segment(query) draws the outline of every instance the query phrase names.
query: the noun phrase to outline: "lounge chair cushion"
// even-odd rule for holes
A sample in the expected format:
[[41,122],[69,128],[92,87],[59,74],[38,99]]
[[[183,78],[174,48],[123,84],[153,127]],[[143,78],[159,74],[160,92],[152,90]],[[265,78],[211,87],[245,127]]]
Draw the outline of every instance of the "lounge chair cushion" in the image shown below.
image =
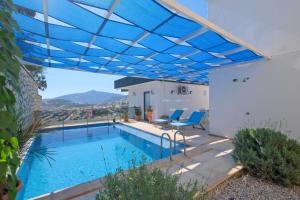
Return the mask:
[[190,126],[195,125],[193,123],[189,122],[174,122],[170,124],[173,126]]
[[171,125],[174,126],[180,127],[183,126],[188,126],[199,125],[201,121],[202,120],[205,113],[206,112],[193,112],[189,118],[188,120],[181,122],[172,122]]
[[171,119],[167,118],[168,119],[156,119],[155,122],[158,123],[167,123],[171,122]]

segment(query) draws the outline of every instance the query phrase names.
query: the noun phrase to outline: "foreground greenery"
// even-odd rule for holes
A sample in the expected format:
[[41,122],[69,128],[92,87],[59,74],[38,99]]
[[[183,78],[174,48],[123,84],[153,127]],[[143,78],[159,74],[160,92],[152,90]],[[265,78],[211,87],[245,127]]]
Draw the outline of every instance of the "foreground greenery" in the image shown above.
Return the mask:
[[147,168],[144,164],[140,167],[134,167],[126,172],[120,170],[115,174],[109,174],[106,178],[104,184],[104,189],[100,191],[97,196],[97,200],[180,200],[201,199],[205,199],[206,194],[202,188],[198,186],[197,182],[190,182],[184,185],[178,182],[179,177],[175,176],[165,173],[158,169],[152,170],[147,169]]
[[16,98],[13,91],[17,93],[19,88],[18,89],[19,82],[18,82],[20,66],[17,57],[21,55],[15,43],[14,30],[18,26],[12,18],[12,12],[14,8],[11,0],[4,0],[0,2],[0,73],[0,199],[1,199],[8,195],[9,199],[15,199],[16,193],[16,188],[18,180],[16,174],[16,170],[19,165],[20,159],[19,161],[18,150],[19,150],[18,141],[16,137],[17,127],[17,117],[15,109]]
[[234,141],[235,151],[234,149],[233,155],[234,159],[239,162],[253,175],[263,179],[270,180],[285,186],[300,185],[300,144],[296,140],[290,139],[279,131],[274,130],[267,128],[259,128],[255,129],[244,129],[239,131]]

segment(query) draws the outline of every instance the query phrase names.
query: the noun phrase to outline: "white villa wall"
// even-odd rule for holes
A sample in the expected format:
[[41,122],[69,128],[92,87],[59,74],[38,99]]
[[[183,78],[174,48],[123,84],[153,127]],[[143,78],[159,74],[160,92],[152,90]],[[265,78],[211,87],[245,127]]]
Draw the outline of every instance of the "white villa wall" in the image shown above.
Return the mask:
[[225,30],[242,39],[247,42],[271,55],[277,55],[300,50],[300,26],[299,24],[300,14],[299,10],[300,6],[300,0],[208,0],[208,19],[221,27]]
[[[193,111],[205,110],[209,110],[209,93],[208,86],[197,85],[189,84],[184,84],[169,82],[154,81],[127,87],[129,90],[128,94],[129,106],[140,106],[143,110],[144,91],[151,91],[154,93],[150,95],[150,103],[152,106],[154,111],[153,114],[154,119],[159,118],[161,115],[166,114],[170,115],[174,110],[179,109],[183,109],[185,113],[181,116],[184,118],[188,117]],[[187,95],[177,95],[177,87],[180,85],[184,85],[188,87],[188,90],[192,91],[192,93]],[[173,89],[174,93],[170,94]],[[144,112],[144,110],[141,111]]]
[[[208,8],[209,12],[209,20],[217,24],[237,36],[266,52],[273,57],[271,60],[244,65],[213,72],[209,75],[210,83],[210,128],[211,132],[226,136],[233,137],[237,129],[250,125],[257,126],[269,120],[286,122],[288,131],[290,136],[300,140],[300,95],[298,87],[300,86],[300,25],[297,23],[300,18],[300,1],[298,0],[245,0],[241,1],[233,0],[210,0]],[[246,83],[241,81],[246,77],[250,78]],[[236,78],[239,82],[232,82]],[[246,115],[247,111],[251,114]]]

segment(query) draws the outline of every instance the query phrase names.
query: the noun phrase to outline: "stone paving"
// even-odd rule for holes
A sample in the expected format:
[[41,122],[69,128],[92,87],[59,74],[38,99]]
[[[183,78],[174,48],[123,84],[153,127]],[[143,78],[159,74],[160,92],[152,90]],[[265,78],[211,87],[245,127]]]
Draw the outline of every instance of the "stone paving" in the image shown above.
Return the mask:
[[[236,165],[231,155],[233,150],[233,145],[231,140],[229,139],[209,135],[209,132],[190,127],[183,130],[184,134],[186,137],[186,143],[190,146],[187,149],[187,156],[179,155],[182,159],[165,162],[161,165],[154,163],[154,167],[157,166],[161,169],[172,174],[180,176],[180,181],[184,183],[194,179],[204,186],[209,190],[233,175],[241,169],[241,167]],[[133,122],[128,124],[128,125],[156,134],[160,135],[165,132],[169,133],[172,139],[175,131],[170,130],[163,130],[158,126],[151,125],[144,122]],[[178,140],[182,140],[183,139],[178,136]]]

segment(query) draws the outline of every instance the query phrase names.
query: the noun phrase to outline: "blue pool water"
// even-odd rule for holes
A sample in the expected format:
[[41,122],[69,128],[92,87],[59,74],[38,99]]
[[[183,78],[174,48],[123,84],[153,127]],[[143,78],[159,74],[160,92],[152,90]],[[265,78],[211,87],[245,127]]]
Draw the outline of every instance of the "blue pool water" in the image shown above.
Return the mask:
[[[114,173],[118,168],[127,169],[134,159],[136,163],[141,163],[142,157],[146,159],[146,164],[161,159],[160,154],[160,137],[123,125],[117,124],[114,126],[108,126],[104,124],[100,124],[86,127],[83,126],[64,129],[66,130],[58,129],[46,132],[36,137],[29,151],[18,172],[18,176],[23,180],[24,186],[17,198],[19,200],[26,199],[71,186],[105,176],[109,173]],[[46,148],[51,154],[48,160],[44,157],[34,156],[37,152],[41,152]],[[165,139],[163,147],[163,157],[169,157],[169,142]],[[180,152],[181,146],[179,143],[178,149],[176,153]]]

